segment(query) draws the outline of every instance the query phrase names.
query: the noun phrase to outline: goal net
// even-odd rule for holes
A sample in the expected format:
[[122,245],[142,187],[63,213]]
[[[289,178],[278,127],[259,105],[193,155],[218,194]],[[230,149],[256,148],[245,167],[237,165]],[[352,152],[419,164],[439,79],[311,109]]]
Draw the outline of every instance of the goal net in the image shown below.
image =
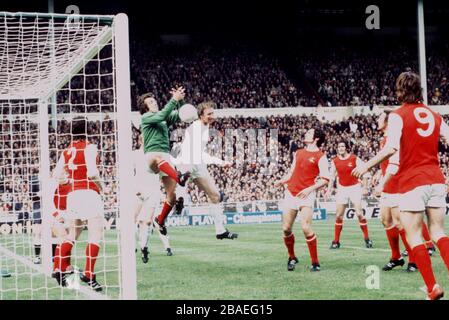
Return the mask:
[[[128,24],[126,15],[108,16],[74,16],[50,14],[0,12],[0,300],[7,299],[136,299],[136,285],[134,242],[130,187],[131,168],[130,161],[131,147]],[[83,116],[87,122],[85,135],[88,142],[97,146],[99,175],[103,186],[101,194],[104,216],[98,254],[94,269],[96,280],[102,285],[102,291],[96,291],[87,283],[79,280],[87,266],[85,255],[89,255],[89,269],[92,264],[88,223],[83,222],[78,228],[81,233],[71,249],[70,264],[76,271],[67,279],[67,286],[63,287],[52,277],[54,248],[65,240],[54,235],[55,219],[53,215],[56,211],[63,213],[63,207],[58,211],[54,203],[55,183],[51,175],[63,150],[72,142],[71,128],[72,118]],[[63,227],[70,227],[67,219]]]

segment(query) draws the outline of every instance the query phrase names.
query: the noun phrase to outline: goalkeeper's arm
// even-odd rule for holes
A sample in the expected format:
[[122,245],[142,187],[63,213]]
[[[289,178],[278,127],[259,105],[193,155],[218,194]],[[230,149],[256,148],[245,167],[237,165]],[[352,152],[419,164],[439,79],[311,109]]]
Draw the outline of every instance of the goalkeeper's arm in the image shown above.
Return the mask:
[[167,120],[171,114],[173,112],[174,108],[179,106],[179,102],[175,99],[171,99],[165,106],[162,110],[155,113],[148,112],[142,116],[142,126],[156,124]]

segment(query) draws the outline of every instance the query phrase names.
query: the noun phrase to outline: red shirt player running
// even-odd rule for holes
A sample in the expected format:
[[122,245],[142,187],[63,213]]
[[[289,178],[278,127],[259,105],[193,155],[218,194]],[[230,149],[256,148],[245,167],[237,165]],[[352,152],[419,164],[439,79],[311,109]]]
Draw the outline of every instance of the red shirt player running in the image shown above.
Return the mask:
[[[66,196],[66,210],[63,219],[69,221],[69,234],[56,249],[56,255],[54,261],[54,276],[61,286],[66,286],[66,276],[74,272],[70,262],[71,251],[75,241],[82,229],[82,221],[87,219],[88,233],[88,243],[86,247],[86,263],[81,280],[89,285],[94,291],[102,291],[102,287],[96,280],[94,270],[95,264],[100,248],[100,242],[103,236],[103,205],[100,194],[102,187],[97,166],[98,157],[97,146],[93,144],[89,144],[86,139],[87,129],[87,120],[83,117],[77,117],[71,122],[73,142],[63,152],[53,173],[55,178],[60,179],[57,192],[63,201]],[[60,180],[65,175],[66,179]],[[57,217],[60,222],[62,217]]]
[[363,194],[365,197],[368,193],[367,188],[367,178],[363,177],[363,190],[359,180],[350,174],[356,166],[362,165],[363,161],[355,155],[347,152],[347,146],[346,142],[342,141],[338,143],[337,150],[337,155],[331,162],[331,178],[328,185],[328,190],[326,194],[326,198],[329,198],[332,193],[335,178],[338,176],[338,183],[336,197],[336,216],[334,237],[330,249],[336,249],[340,248],[340,236],[343,225],[344,214],[349,201],[351,201],[353,205],[362,231],[366,248],[372,248],[373,244],[369,237],[367,224],[367,220],[363,214],[361,202]]
[[402,225],[406,231],[406,237],[411,247],[414,258],[427,288],[427,299],[434,300],[440,299],[444,295],[444,291],[436,282],[427,248],[422,241],[421,234],[424,212],[428,217],[432,240],[436,242],[443,260],[449,271],[449,238],[444,234],[445,201],[446,189],[444,177],[439,166],[438,147],[440,136],[445,138],[449,143],[449,126],[444,123],[441,116],[433,111],[422,103],[422,92],[419,75],[410,72],[403,72],[396,81],[396,90],[399,102],[403,103],[400,108],[390,114],[387,134],[388,138],[387,144],[384,149],[364,166],[356,168],[353,173],[357,177],[364,173],[369,168],[374,166],[398,152],[400,163],[397,175],[398,182],[399,204]]
[[324,141],[324,133],[319,129],[311,129],[306,132],[304,140],[307,148],[298,150],[295,155],[293,164],[289,174],[275,185],[285,184],[287,187],[285,193],[283,219],[283,224],[284,242],[288,251],[288,271],[293,271],[298,260],[295,255],[294,249],[295,237],[292,231],[293,225],[299,210],[302,216],[301,223],[302,229],[305,236],[311,258],[311,271],[320,271],[320,266],[317,253],[317,243],[316,236],[311,226],[312,222],[314,204],[316,196],[316,191],[326,185],[329,180],[329,164],[326,155],[318,149]]

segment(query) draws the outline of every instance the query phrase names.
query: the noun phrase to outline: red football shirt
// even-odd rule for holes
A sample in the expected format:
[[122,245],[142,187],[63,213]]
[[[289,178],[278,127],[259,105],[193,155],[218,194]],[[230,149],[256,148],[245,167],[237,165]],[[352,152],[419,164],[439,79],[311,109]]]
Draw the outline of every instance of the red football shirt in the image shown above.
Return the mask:
[[359,180],[351,174],[352,170],[357,166],[357,156],[352,154],[346,159],[342,159],[337,156],[333,160],[334,165],[338,176],[338,181],[340,185],[346,187],[355,185],[359,183]]
[[436,184],[444,184],[445,180],[439,166],[438,149],[439,139],[440,135],[446,135],[442,131],[442,119],[440,115],[434,112],[422,103],[416,104],[405,104],[390,114],[389,118],[388,135],[388,139],[387,144],[399,151],[400,163],[398,174],[398,193],[405,193],[414,189],[420,186]]
[[[394,194],[398,193],[398,178],[397,174],[394,174],[384,186],[383,192],[390,194]],[[390,164],[399,165],[398,163],[394,163],[392,159],[391,158],[381,162],[380,166],[381,170],[382,176],[385,176],[386,174],[387,169]],[[387,141],[387,137],[385,136],[384,136],[380,143],[380,148],[382,149],[385,145]]]
[[325,156],[323,152],[319,151],[312,152],[305,149],[301,149],[296,152],[294,160],[294,168],[291,176],[287,183],[287,188],[294,197],[303,190],[314,185],[315,181],[318,176],[329,181],[329,173],[327,157]]
[[83,140],[79,140],[71,143],[69,147],[63,151],[56,170],[56,175],[61,175],[59,171],[63,170],[71,185],[71,191],[80,190],[93,190],[99,193],[101,192],[96,184],[87,177],[97,175],[98,173],[97,165],[98,161],[96,146],[89,144]]

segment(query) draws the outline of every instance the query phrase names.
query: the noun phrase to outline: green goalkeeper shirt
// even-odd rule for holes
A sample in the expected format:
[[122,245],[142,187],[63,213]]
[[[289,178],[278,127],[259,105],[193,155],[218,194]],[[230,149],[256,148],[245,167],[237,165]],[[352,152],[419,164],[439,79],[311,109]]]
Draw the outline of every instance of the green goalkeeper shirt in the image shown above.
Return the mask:
[[142,114],[141,123],[144,145],[144,153],[153,152],[160,152],[169,153],[169,136],[168,127],[176,122],[180,121],[178,111],[174,111],[175,108],[180,106],[182,104],[172,98],[165,106],[163,109],[157,112],[148,112],[143,115]]

